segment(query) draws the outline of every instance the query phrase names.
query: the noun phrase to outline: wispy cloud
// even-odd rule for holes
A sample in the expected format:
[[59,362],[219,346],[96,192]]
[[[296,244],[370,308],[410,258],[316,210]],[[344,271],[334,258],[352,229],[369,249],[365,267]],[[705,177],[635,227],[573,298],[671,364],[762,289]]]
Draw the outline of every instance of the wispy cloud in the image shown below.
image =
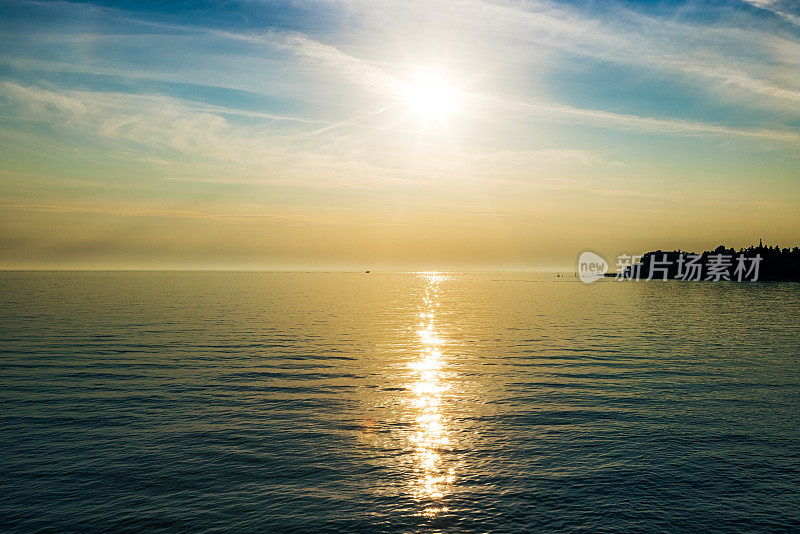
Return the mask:
[[70,214],[107,215],[118,217],[134,217],[180,219],[194,219],[206,221],[226,222],[267,223],[298,223],[313,224],[324,223],[329,224],[337,221],[330,217],[315,216],[302,213],[274,213],[266,214],[220,213],[209,210],[203,211],[188,209],[159,208],[116,203],[112,205],[94,205],[36,204],[10,203],[0,205],[0,210]]
[[[379,3],[345,0],[348,10],[360,20],[363,36],[351,40],[349,46],[382,61],[380,40],[409,38],[412,54],[417,44],[412,40],[425,29],[429,34],[439,29],[452,41],[448,48],[467,47],[478,38],[487,51],[507,52],[511,47],[518,55],[565,53],[620,64],[633,65],[651,74],[684,76],[711,93],[767,96],[769,100],[741,100],[743,105],[777,109],[796,114],[800,88],[792,85],[786,69],[799,64],[800,44],[796,36],[768,28],[734,26],[737,21],[722,19],[705,25],[643,15],[618,4],[609,5],[605,12],[596,9],[590,14],[567,5],[537,0],[511,3],[480,0],[419,2],[415,0],[399,2],[391,0]],[[349,79],[357,80],[377,90],[395,91],[398,79],[395,74],[358,58],[358,54],[344,52],[333,43],[323,43],[300,32],[271,29],[257,32],[165,23],[95,6],[61,2],[54,4],[76,10],[87,9],[104,13],[110,24],[145,26],[169,32],[160,38],[180,43],[198,34],[221,42],[230,41],[247,43],[268,54],[284,47]],[[74,64],[73,69],[122,74],[126,71],[95,61],[90,64]],[[754,0],[750,4],[796,18],[788,12],[777,10],[778,2]],[[130,71],[131,75],[163,78],[166,74],[153,67],[147,72]],[[191,60],[183,70],[174,74],[173,79],[181,79],[192,64]],[[431,20],[449,21],[443,28],[432,27]],[[7,54],[6,60],[19,63],[24,60]],[[70,68],[65,64],[51,63],[52,68]],[[71,34],[65,33],[60,37],[67,40]],[[23,61],[35,62],[35,57]],[[240,86],[241,79],[232,86]]]
[[390,17],[394,24],[404,24],[413,34],[415,26],[426,27],[424,13],[435,12],[472,38],[478,35],[487,46],[503,50],[516,45],[515,51],[526,50],[517,45],[529,45],[529,50],[521,52],[538,54],[563,53],[593,58],[612,63],[633,65],[647,72],[684,76],[711,93],[720,93],[769,96],[773,101],[743,101],[744,105],[773,108],[796,113],[800,89],[786,86],[784,61],[796,65],[800,43],[793,35],[759,27],[741,28],[723,18],[709,24],[681,22],[672,18],[654,18],[623,7],[619,4],[609,4],[602,19],[597,8],[591,15],[570,6],[547,1],[497,2],[487,0],[445,1],[426,3],[429,9],[421,10],[421,3],[413,1],[385,2],[379,6],[368,2],[355,2],[374,25],[386,24]]
[[578,108],[566,105],[513,101],[501,101],[501,104],[544,118],[549,117],[571,118],[583,122],[596,122],[608,127],[635,129],[641,131],[649,131],[667,133],[677,135],[708,136],[725,136],[747,138],[783,142],[794,144],[800,143],[800,133],[787,129],[782,130],[765,128],[753,129],[730,127],[706,123],[676,119],[667,119],[609,112],[601,110]]
[[398,79],[375,67],[362,60],[342,52],[333,46],[323,44],[300,34],[294,33],[286,36],[282,41],[295,52],[328,68],[335,71],[341,75],[379,91],[396,91],[399,83]]
[[[292,136],[273,133],[258,126],[244,126],[230,123],[223,115],[235,112],[226,108],[193,105],[184,101],[161,96],[103,92],[75,91],[58,92],[6,82],[0,82],[0,96],[13,104],[17,114],[29,120],[38,120],[68,134],[90,134],[99,138],[136,143],[119,149],[126,154],[137,147],[160,151],[157,157],[147,153],[144,160],[162,166],[169,161],[173,166],[166,171],[174,174],[176,162],[200,178],[209,172],[218,180],[248,177],[250,181],[266,183],[294,183],[302,175],[306,186],[349,187],[356,185],[367,186],[377,178],[389,181],[394,180],[387,171],[357,160],[338,158],[336,154],[306,150],[291,143]],[[175,159],[176,153],[191,157],[187,164],[184,158]],[[221,176],[219,166],[224,164],[225,174]]]
[[[648,117],[582,108],[555,103],[513,100],[477,93],[463,95],[478,106],[490,106],[498,104],[536,115],[540,119],[561,117],[601,124],[611,127],[631,128],[664,133],[715,136],[730,136],[795,143],[800,142],[800,133],[786,129],[760,128],[756,129],[736,128],[694,121]],[[297,51],[321,63],[341,75],[379,91],[397,91],[397,87],[403,82],[382,72],[379,68],[330,46],[318,43],[303,37]],[[800,92],[787,90],[757,81],[743,74],[720,69],[704,69],[695,65],[683,65],[680,69],[687,72],[695,70],[707,77],[715,77],[747,88],[754,92],[782,98],[800,100]],[[347,69],[341,69],[340,65],[348,65]]]
[[782,3],[778,0],[742,0],[745,2],[756,7],[769,11],[791,23],[800,26],[800,16],[787,12],[780,7]]

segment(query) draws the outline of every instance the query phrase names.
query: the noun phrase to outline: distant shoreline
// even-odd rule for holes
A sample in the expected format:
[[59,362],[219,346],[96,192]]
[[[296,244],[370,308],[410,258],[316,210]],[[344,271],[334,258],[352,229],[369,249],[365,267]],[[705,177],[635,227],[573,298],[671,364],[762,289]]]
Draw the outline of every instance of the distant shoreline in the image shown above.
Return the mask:
[[613,277],[620,280],[672,280],[697,282],[707,281],[754,282],[800,282],[800,247],[782,248],[775,246],[767,246],[761,244],[737,250],[720,245],[712,251],[704,251],[700,253],[681,251],[664,251],[660,250],[648,252],[639,257],[626,258],[630,260],[626,266],[618,264],[619,270],[614,273],[606,273],[604,277]]

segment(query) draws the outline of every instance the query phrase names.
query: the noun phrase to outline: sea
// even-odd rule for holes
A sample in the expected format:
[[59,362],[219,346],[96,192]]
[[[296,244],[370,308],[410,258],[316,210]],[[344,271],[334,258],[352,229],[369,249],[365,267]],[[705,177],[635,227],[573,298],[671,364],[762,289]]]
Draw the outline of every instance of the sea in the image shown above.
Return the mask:
[[130,272],[1,272],[0,279],[0,528],[1,532],[627,532],[800,532],[800,284],[601,280],[590,284],[551,273],[390,273],[134,271]]

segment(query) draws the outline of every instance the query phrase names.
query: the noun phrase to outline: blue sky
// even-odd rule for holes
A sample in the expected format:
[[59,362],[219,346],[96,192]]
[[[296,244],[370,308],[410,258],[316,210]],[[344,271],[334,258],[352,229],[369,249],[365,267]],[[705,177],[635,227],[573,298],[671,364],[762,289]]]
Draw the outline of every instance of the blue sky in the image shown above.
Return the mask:
[[762,238],[787,244],[800,241],[800,7],[797,2],[759,0],[720,2],[329,1],[311,2],[5,2],[0,5],[0,155],[2,159],[0,225],[3,267],[151,267],[346,268],[367,264],[389,268],[512,268],[565,267],[585,248],[610,255],[642,249],[709,247],[723,241],[738,247]]

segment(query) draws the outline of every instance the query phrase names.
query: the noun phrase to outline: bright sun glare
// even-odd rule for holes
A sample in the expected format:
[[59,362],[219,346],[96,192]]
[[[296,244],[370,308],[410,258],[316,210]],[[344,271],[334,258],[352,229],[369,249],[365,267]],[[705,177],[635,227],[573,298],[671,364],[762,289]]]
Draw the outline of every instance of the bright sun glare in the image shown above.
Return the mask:
[[440,119],[452,112],[457,103],[458,97],[457,91],[439,76],[430,75],[418,79],[406,86],[404,95],[410,108],[425,119]]

